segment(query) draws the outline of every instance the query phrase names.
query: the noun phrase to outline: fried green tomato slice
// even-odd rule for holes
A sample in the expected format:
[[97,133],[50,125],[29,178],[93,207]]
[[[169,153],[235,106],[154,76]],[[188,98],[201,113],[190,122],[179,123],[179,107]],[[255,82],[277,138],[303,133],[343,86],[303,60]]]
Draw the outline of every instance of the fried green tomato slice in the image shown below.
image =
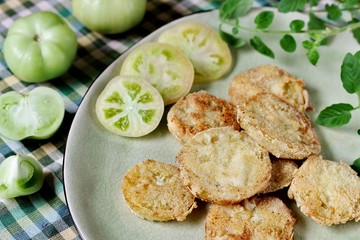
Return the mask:
[[152,85],[141,78],[129,76],[116,76],[115,78],[111,79],[99,96],[96,103],[96,114],[100,122],[106,129],[115,134],[128,137],[140,137],[148,134],[154,130],[159,124],[164,111],[164,102],[159,92]]
[[168,44],[152,42],[140,46],[132,51],[126,58],[123,63],[120,71],[120,75],[126,75],[142,77],[152,84],[160,93],[163,98],[165,105],[171,104],[188,94],[193,84],[194,78],[194,69],[192,64],[188,57],[179,49]]
[[158,42],[167,43],[179,48],[190,58],[195,70],[195,82],[207,82],[219,79],[223,76],[230,70],[232,63],[232,55],[228,46],[221,38],[217,31],[205,24],[193,21],[187,21],[178,24],[162,33],[158,38]]

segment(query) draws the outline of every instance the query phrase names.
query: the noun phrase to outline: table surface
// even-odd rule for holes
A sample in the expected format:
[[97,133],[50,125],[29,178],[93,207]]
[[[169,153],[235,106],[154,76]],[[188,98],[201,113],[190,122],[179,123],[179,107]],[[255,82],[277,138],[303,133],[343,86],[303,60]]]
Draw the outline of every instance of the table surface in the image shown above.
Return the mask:
[[[67,137],[73,119],[82,99],[93,82],[102,71],[114,60],[136,42],[161,26],[173,20],[195,12],[211,10],[219,7],[219,1],[211,0],[148,0],[146,13],[143,21],[137,26],[126,33],[108,36],[101,35],[86,28],[72,15],[71,0],[9,0],[0,2],[0,46],[1,50],[8,30],[12,23],[17,19],[35,12],[47,10],[57,13],[67,22],[77,35],[78,49],[76,58],[68,72],[59,78],[39,84],[32,84],[21,81],[13,75],[7,66],[0,50],[0,95],[9,91],[16,91],[20,92],[32,89],[38,86],[47,86],[53,88],[61,94],[65,103],[66,111],[64,120],[60,128],[54,136],[46,140],[34,140],[12,141],[0,136],[0,162],[13,154],[23,154],[31,156],[38,160],[43,167],[45,174],[45,180],[42,189],[36,193],[29,196],[6,200],[0,200],[0,239],[81,239],[77,231],[66,204],[63,181],[63,159]],[[256,1],[255,6],[265,6],[268,1]]]

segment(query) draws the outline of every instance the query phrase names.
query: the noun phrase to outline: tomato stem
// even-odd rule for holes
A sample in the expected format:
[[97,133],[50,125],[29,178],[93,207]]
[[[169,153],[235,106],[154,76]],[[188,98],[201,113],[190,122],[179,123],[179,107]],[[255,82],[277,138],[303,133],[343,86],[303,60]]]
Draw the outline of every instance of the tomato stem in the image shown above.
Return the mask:
[[42,38],[41,35],[37,34],[36,34],[33,39],[35,40],[33,41],[40,42]]

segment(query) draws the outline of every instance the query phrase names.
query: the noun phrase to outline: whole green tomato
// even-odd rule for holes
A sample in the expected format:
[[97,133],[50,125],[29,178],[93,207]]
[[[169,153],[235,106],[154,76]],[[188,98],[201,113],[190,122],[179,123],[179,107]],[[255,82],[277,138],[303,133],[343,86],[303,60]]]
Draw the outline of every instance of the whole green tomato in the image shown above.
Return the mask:
[[88,28],[94,31],[105,34],[115,34],[124,32],[130,29],[135,26],[141,22],[145,14],[146,10],[146,6],[147,0],[73,0],[72,3],[73,15],[78,18],[81,23]]
[[76,55],[78,45],[76,35],[61,17],[54,13],[46,11],[40,11],[16,20],[9,29],[3,47],[3,51],[5,60],[8,66],[15,76],[26,82],[43,82],[63,75],[69,68],[73,62]]

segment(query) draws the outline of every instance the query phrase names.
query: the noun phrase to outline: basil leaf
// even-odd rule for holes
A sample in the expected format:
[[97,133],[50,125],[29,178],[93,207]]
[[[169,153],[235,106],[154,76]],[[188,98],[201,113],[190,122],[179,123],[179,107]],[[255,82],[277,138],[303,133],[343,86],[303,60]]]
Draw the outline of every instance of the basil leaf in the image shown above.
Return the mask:
[[320,56],[319,52],[318,52],[316,47],[312,47],[314,48],[309,49],[306,54],[307,58],[312,65],[316,65],[320,57]]
[[285,50],[287,52],[294,52],[296,49],[297,45],[295,40],[291,35],[287,34],[285,35],[284,35],[282,39],[280,41],[280,45],[284,51]]
[[358,129],[357,132],[358,135],[360,135],[360,129]]
[[351,168],[357,172],[359,176],[360,174],[360,158],[359,158],[355,160],[351,166]]
[[330,127],[338,127],[342,126],[346,124],[350,121],[351,117],[351,111],[355,109],[352,105],[344,103],[337,103],[339,104],[334,104],[322,110],[316,120],[316,123],[323,126]]
[[279,11],[284,13],[297,11],[299,10],[303,10],[305,7],[307,1],[305,0],[281,0],[278,6],[278,9]]
[[342,13],[340,9],[337,5],[333,4],[327,4],[325,5],[325,9],[327,12],[327,17],[332,20],[333,20],[337,19],[341,17]]
[[359,51],[354,55],[350,54],[352,53],[347,53],[345,57],[341,66],[341,78],[343,85],[344,89],[349,93],[351,94],[355,93],[360,92],[360,51]]
[[240,38],[238,38],[221,30],[219,32],[221,38],[230,46],[235,48],[239,48],[245,45],[246,43],[246,41]]
[[264,29],[268,28],[271,24],[274,18],[274,13],[271,11],[263,11],[256,16],[254,21],[258,29]]
[[254,36],[254,37],[250,39],[250,45],[256,50],[260,53],[274,59],[275,57],[275,55],[271,49],[262,41],[260,37],[256,36]]
[[291,21],[290,26],[291,31],[294,32],[301,32],[305,25],[305,22],[303,20],[299,20],[298,19]]
[[253,0],[228,0],[224,1],[220,8],[220,19],[235,19],[239,17],[244,16],[251,8],[253,4]]

